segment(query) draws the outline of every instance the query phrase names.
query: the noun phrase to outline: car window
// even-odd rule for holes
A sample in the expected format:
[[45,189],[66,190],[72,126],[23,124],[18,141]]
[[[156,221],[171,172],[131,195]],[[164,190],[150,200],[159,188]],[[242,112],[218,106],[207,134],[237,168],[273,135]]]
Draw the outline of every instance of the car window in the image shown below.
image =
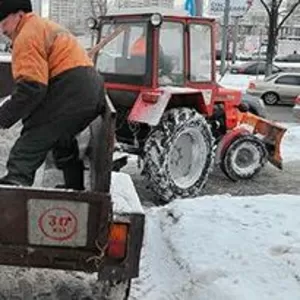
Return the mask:
[[272,65],[272,72],[279,72],[280,70],[280,68],[274,65]]
[[299,76],[285,75],[286,76],[282,76],[278,78],[275,82],[276,84],[293,85],[300,85],[300,78]]
[[256,63],[251,65],[247,67],[246,66],[245,73],[248,74],[256,74],[257,72],[258,64]]
[[264,74],[266,69],[266,63],[259,63],[258,68],[258,73],[260,74]]
[[278,74],[274,74],[272,75],[271,75],[267,77],[265,77],[264,81],[268,82],[274,79],[278,76]]
[[248,67],[246,69],[246,73],[249,74],[253,75],[260,74],[264,74],[265,72],[265,63],[254,63],[252,64]]

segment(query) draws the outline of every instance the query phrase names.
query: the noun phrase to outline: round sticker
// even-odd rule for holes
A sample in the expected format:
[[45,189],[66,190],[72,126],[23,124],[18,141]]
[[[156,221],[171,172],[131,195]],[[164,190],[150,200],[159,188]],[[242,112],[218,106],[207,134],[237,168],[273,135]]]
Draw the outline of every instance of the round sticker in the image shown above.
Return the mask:
[[58,241],[63,241],[71,239],[75,235],[77,231],[78,222],[76,217],[69,209],[61,207],[53,208],[47,210],[43,212],[38,221],[38,225],[43,234],[50,239]]

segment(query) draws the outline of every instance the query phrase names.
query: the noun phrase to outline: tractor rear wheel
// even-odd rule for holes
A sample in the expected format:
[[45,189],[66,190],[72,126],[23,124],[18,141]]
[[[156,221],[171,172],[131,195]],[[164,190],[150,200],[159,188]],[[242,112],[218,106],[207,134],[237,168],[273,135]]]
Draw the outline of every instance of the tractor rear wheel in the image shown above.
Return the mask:
[[248,134],[242,134],[236,137],[232,142],[223,152],[221,158],[220,166],[225,175],[229,178],[234,181],[251,179],[254,176],[263,168],[267,161],[268,154],[265,146],[263,142],[257,137],[253,135],[246,133]]
[[196,110],[187,108],[181,108],[177,109],[171,109],[164,114],[158,126],[153,130],[145,144],[143,161],[144,163],[144,173],[147,177],[150,185],[153,190],[163,201],[168,202],[175,199],[194,197],[198,196],[205,185],[213,165],[214,155],[214,140],[209,125],[203,116],[199,114]]

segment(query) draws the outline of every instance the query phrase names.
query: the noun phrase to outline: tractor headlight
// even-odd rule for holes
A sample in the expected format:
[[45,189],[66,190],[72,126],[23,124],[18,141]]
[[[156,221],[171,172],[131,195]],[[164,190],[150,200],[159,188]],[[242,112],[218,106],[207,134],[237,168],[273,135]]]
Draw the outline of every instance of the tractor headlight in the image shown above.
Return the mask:
[[152,15],[150,19],[152,25],[156,27],[160,26],[162,22],[163,19],[161,14],[157,13],[156,13]]
[[96,28],[98,23],[96,19],[92,17],[91,17],[87,19],[86,24],[87,22],[87,27],[90,29],[94,29]]

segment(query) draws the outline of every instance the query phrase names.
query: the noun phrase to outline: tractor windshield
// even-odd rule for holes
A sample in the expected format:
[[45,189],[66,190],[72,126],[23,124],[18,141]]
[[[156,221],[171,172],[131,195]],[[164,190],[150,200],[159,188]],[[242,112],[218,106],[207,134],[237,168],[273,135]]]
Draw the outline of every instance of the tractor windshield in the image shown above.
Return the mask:
[[147,30],[147,24],[144,22],[137,22],[131,23],[127,22],[122,24],[118,23],[119,24],[104,23],[102,29],[101,36],[102,38],[100,43],[96,66],[101,73],[105,73],[123,75],[142,75],[146,72]]

